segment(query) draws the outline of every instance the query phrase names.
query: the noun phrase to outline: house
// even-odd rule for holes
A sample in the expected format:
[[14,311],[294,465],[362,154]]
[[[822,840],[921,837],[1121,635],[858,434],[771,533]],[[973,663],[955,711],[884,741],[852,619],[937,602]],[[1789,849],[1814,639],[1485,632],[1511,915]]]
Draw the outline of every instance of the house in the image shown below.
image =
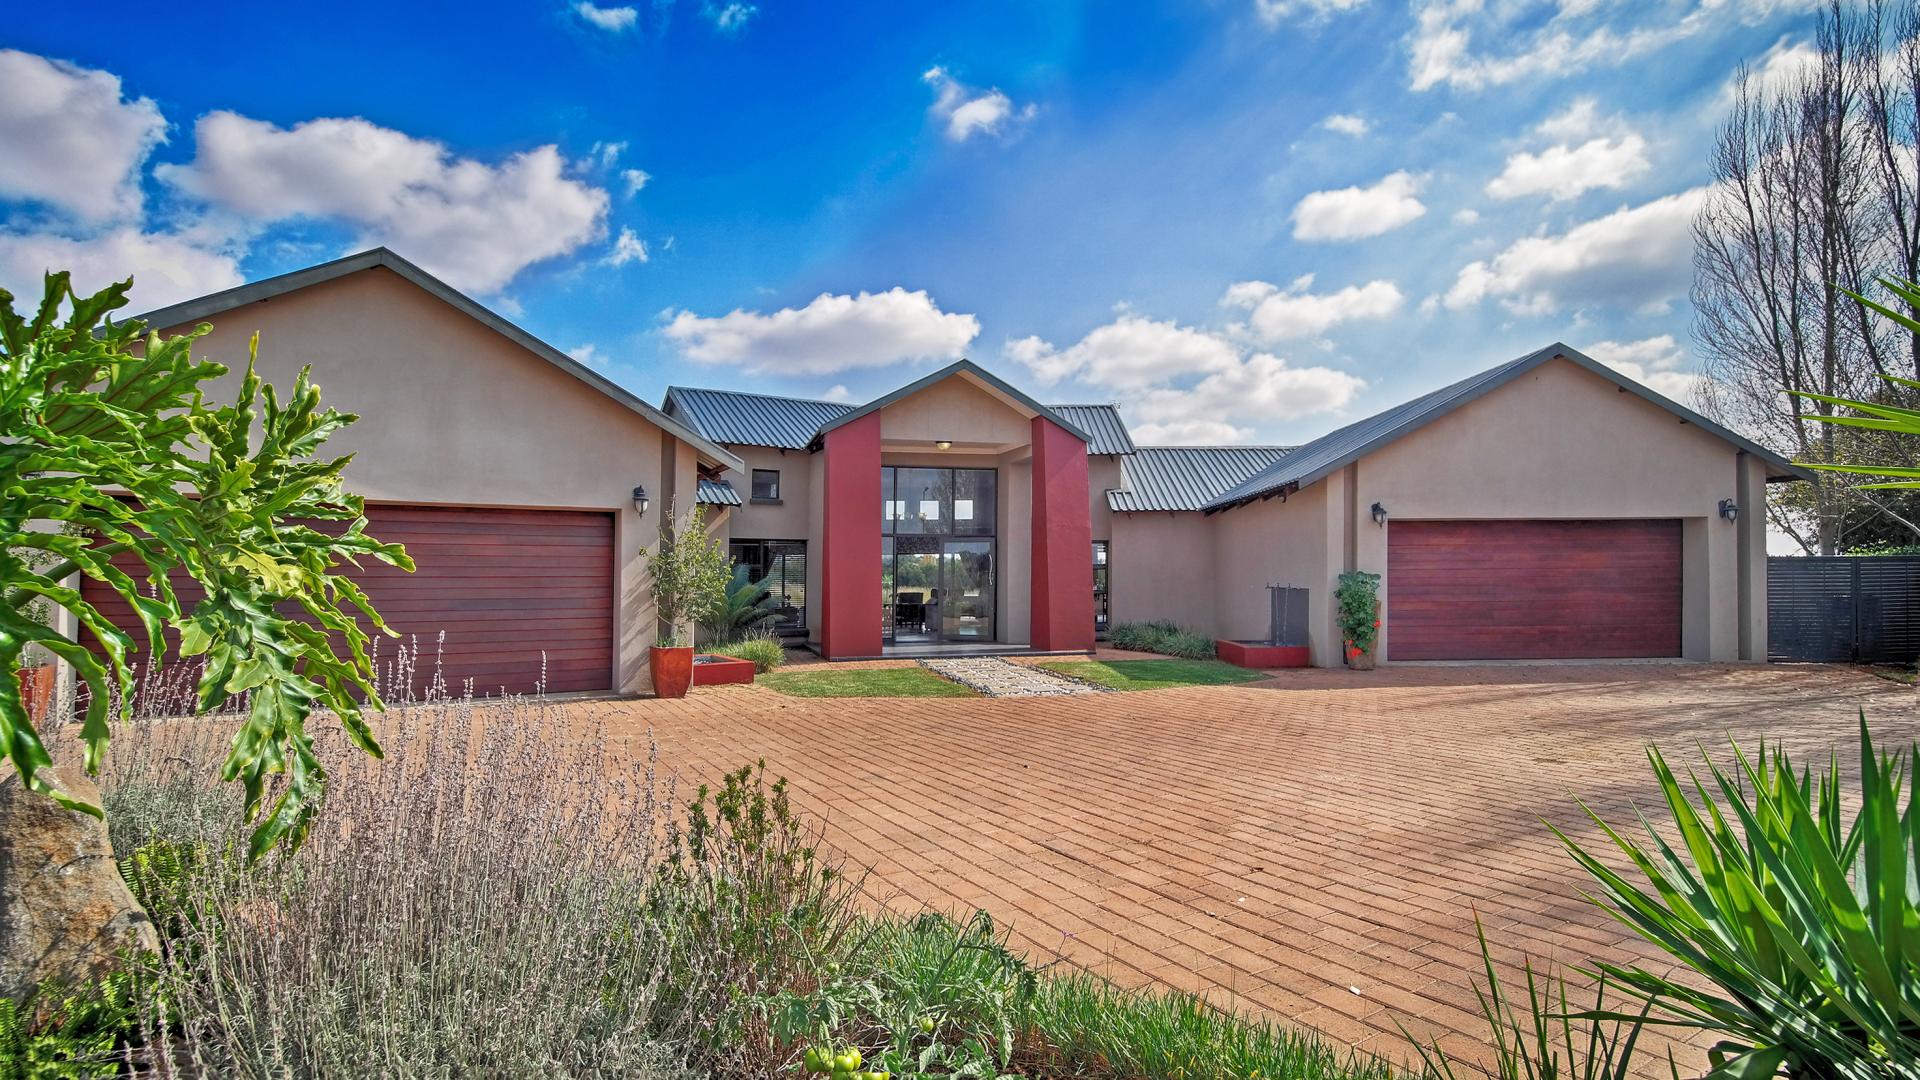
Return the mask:
[[[1086,651],[1109,621],[1169,619],[1219,637],[1261,639],[1269,635],[1268,584],[1308,589],[1311,656],[1320,665],[1340,662],[1330,600],[1335,578],[1350,567],[1383,574],[1383,660],[1630,656],[1764,659],[1766,485],[1802,475],[1784,460],[1558,343],[1297,447],[1136,447],[1112,404],[1043,404],[985,367],[961,360],[866,403],[835,403],[674,385],[658,409],[383,248],[158,310],[142,317],[163,332],[212,323],[199,352],[238,368],[257,330],[262,375],[282,385],[310,364],[329,404],[363,417],[328,446],[356,453],[346,481],[365,498],[374,535],[405,542],[420,566],[412,576],[378,566],[355,572],[392,623],[416,641],[456,688],[645,691],[647,649],[659,632],[644,572],[669,507],[709,506],[711,527],[776,592],[787,631],[831,658],[946,652]],[[114,616],[112,597],[89,591]]]

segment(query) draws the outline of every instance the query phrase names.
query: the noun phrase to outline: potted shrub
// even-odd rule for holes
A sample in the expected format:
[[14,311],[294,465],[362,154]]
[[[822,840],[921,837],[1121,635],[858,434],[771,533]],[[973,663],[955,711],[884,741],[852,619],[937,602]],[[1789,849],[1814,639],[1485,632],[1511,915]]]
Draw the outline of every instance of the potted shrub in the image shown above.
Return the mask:
[[1378,590],[1381,575],[1362,571],[1348,571],[1339,576],[1334,595],[1336,606],[1336,623],[1343,642],[1343,655],[1348,666],[1355,670],[1371,670],[1375,667],[1377,641],[1380,628]]
[[723,602],[732,564],[720,542],[706,532],[704,507],[697,507],[680,521],[670,503],[663,516],[659,548],[646,559],[656,613],[665,630],[650,650],[649,663],[655,695],[664,698],[684,698],[692,681],[693,655],[692,620],[711,612]]

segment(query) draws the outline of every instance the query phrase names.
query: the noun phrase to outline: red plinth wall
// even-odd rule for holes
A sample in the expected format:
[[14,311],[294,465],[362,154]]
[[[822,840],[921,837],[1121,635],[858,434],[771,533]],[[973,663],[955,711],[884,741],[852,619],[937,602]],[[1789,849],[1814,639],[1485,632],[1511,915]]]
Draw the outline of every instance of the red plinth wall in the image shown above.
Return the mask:
[[880,655],[882,651],[881,544],[881,414],[875,412],[827,433],[823,440],[824,470],[820,650],[828,659]]
[[1089,474],[1086,442],[1044,417],[1033,418],[1031,646],[1048,651],[1091,649],[1094,645]]

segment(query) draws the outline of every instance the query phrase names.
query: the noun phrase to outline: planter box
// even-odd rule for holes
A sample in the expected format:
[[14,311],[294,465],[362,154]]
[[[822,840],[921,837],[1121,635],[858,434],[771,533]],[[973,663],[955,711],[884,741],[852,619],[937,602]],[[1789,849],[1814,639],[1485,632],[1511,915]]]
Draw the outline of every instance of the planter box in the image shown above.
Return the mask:
[[1216,655],[1222,661],[1245,668],[1254,669],[1297,668],[1310,666],[1310,652],[1307,646],[1277,646],[1263,643],[1216,639]]
[[694,658],[693,671],[693,685],[698,686],[737,684],[750,684],[755,676],[755,666],[753,661],[701,653]]

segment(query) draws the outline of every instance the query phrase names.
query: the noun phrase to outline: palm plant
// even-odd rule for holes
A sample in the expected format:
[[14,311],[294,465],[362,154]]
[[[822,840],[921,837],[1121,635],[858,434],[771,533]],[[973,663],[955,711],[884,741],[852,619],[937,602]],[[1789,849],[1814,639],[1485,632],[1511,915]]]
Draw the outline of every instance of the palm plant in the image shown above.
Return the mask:
[[750,566],[735,564],[730,579],[705,623],[713,639],[722,644],[744,640],[766,629],[779,618],[778,603],[766,581],[752,582]]
[[[1602,886],[1595,902],[1688,969],[1680,979],[1641,968],[1597,962],[1598,975],[1653,1008],[1647,1023],[1711,1030],[1725,1037],[1711,1051],[1712,1077],[1736,1080],[1777,1075],[1862,1080],[1920,1076],[1920,811],[1907,783],[1910,760],[1920,745],[1889,755],[1878,754],[1861,715],[1858,807],[1844,794],[1837,760],[1818,776],[1795,770],[1783,750],[1762,748],[1753,759],[1735,749],[1737,767],[1727,771],[1709,758],[1707,782],[1691,772],[1684,787],[1656,748],[1648,753],[1682,843],[1678,850],[1643,817],[1644,842],[1622,836],[1587,808],[1606,836],[1648,883],[1637,885],[1555,829],[1568,851]],[[1630,1021],[1630,1014],[1595,1014]]]

